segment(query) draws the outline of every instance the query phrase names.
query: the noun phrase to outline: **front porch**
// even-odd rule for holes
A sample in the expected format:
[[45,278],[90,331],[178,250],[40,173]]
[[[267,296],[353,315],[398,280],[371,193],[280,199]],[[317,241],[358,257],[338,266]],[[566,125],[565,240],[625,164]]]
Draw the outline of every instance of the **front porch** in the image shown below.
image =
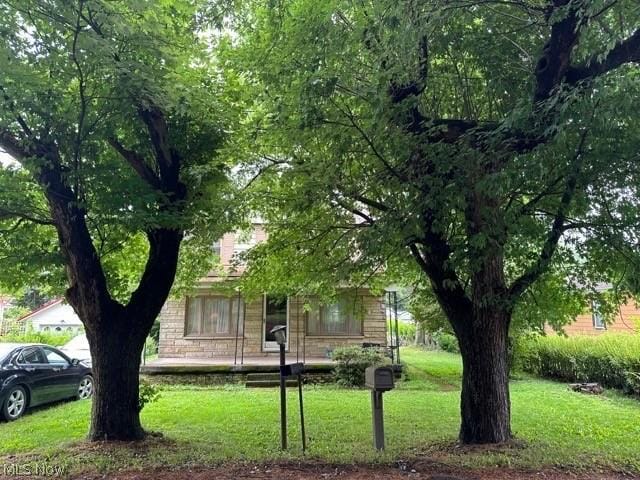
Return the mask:
[[[261,355],[263,356],[227,357],[194,358],[176,357],[165,357],[146,362],[141,368],[141,373],[147,375],[201,374],[203,373],[224,374],[269,373],[279,372],[279,359],[277,355],[271,356]],[[286,364],[300,362],[305,363],[305,373],[330,373],[333,368],[333,362],[330,358],[317,356],[302,358],[294,353],[287,357]]]

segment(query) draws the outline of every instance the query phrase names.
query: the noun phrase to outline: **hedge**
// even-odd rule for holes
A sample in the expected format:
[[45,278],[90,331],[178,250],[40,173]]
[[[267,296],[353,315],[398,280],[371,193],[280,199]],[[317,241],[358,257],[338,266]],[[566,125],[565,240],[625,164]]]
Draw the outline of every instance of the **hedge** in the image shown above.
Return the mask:
[[521,336],[516,342],[516,368],[540,376],[574,382],[596,382],[605,387],[620,389],[630,394],[640,395],[640,335],[605,334],[598,336],[577,336],[573,337],[530,335]]
[[35,343],[46,344],[54,346],[62,346],[79,333],[58,332],[28,331],[23,333],[9,333],[3,336],[0,336],[0,342],[19,343]]

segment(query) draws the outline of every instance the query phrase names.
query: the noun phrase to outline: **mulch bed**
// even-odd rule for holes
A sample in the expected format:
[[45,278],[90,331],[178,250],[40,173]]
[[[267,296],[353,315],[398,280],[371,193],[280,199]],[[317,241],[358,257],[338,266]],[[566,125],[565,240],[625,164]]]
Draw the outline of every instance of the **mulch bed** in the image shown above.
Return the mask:
[[272,465],[256,464],[224,464],[216,467],[175,469],[169,470],[126,471],[107,475],[89,474],[72,477],[78,480],[104,480],[108,479],[131,480],[236,480],[240,479],[327,480],[337,479],[342,480],[380,480],[384,479],[401,480],[531,480],[626,480],[637,477],[612,472],[590,473],[563,472],[558,470],[526,471],[510,469],[479,469],[469,470],[453,468],[426,460],[409,463],[401,462],[394,465],[328,465],[324,463],[313,463],[279,462]]

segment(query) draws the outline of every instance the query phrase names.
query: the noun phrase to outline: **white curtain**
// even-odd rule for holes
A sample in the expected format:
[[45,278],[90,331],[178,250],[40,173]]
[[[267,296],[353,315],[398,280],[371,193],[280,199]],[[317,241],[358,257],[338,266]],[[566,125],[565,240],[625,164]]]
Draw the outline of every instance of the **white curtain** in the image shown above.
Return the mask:
[[204,303],[204,315],[203,330],[201,333],[204,335],[228,335],[230,332],[230,302],[228,298],[212,297],[205,297]]
[[194,297],[188,299],[188,304],[187,309],[188,313],[187,318],[186,335],[196,335],[201,333],[202,307],[202,297]]

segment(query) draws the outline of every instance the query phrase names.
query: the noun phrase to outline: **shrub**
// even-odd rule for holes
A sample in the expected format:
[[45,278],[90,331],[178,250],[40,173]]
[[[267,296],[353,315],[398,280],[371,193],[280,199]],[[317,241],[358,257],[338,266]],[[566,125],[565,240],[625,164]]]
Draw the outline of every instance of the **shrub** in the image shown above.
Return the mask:
[[376,348],[365,348],[358,346],[351,346],[347,347],[340,347],[333,350],[332,357],[335,363],[334,374],[337,384],[348,387],[360,387],[364,386],[365,380],[365,371],[368,366],[376,366],[385,364],[387,360],[382,349]]
[[[414,343],[416,334],[416,323],[409,323],[402,321],[398,321],[398,331],[400,339],[400,345],[409,345]],[[387,320],[387,330],[393,337],[393,343],[395,346],[395,320]]]
[[541,376],[576,382],[596,382],[606,387],[621,389],[629,393],[640,393],[640,335],[607,334],[602,336],[592,337],[580,336],[572,337],[528,335],[518,338],[516,346],[516,366],[524,371]]
[[149,336],[146,341],[145,343],[144,350],[144,357],[147,358],[151,357],[157,354],[158,352],[158,344],[156,340],[156,339],[151,336]]
[[0,338],[0,342],[25,343],[38,343],[56,346],[62,346],[78,334],[69,332],[45,332],[32,330],[21,333],[9,333],[1,337]]
[[433,335],[434,339],[437,345],[441,350],[452,353],[460,353],[458,341],[456,337],[452,334],[440,330]]
[[142,410],[147,404],[152,403],[158,399],[160,395],[160,389],[156,385],[152,384],[145,380],[141,380],[139,384],[139,392],[138,411],[142,411]]

